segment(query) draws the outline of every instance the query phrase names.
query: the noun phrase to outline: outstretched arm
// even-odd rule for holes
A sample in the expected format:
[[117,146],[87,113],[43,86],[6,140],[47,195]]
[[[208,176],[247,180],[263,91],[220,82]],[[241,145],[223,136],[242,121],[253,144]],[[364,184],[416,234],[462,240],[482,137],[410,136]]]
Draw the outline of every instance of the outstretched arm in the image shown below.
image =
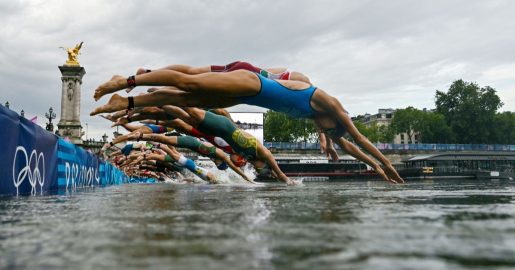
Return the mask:
[[170,145],[176,145],[177,143],[177,137],[175,136],[168,136],[161,134],[147,134],[141,133],[138,131],[133,133],[131,133],[129,137],[128,135],[128,140],[134,140],[151,141],[165,144]]
[[366,137],[359,132],[348,115],[343,112],[343,110],[335,112],[339,115],[339,120],[344,123],[344,125],[347,129],[347,131],[352,137],[356,142],[360,146],[377,159],[384,165],[384,171],[392,181],[399,183],[404,183],[404,180],[400,176],[391,163]]
[[258,157],[266,162],[275,174],[277,178],[278,179],[284,182],[288,185],[292,185],[295,183],[287,177],[280,169],[271,152],[262,145],[258,145]]
[[357,159],[364,162],[370,166],[385,180],[393,183],[397,183],[394,180],[389,178],[385,173],[381,167],[374,160],[364,153],[357,147],[352,143],[346,140],[342,137],[338,138],[334,138],[334,141],[346,152]]

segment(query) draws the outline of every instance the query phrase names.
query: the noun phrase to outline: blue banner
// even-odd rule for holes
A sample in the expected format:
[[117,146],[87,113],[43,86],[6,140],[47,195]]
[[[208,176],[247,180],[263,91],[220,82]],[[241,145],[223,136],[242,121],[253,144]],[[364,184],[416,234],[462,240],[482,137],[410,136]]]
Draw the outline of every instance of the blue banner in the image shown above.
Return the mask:
[[54,168],[57,161],[56,153],[57,147],[57,137],[5,107],[0,106],[0,142],[2,146],[2,151],[0,151],[0,194],[33,194],[46,192],[57,187],[55,182],[56,176],[56,171]]
[[86,186],[101,186],[125,183],[129,182],[129,177],[112,165],[103,161],[96,156],[75,145],[65,141],[12,111],[0,105],[0,143],[2,147],[0,154],[0,194],[40,194],[59,189],[73,189]]

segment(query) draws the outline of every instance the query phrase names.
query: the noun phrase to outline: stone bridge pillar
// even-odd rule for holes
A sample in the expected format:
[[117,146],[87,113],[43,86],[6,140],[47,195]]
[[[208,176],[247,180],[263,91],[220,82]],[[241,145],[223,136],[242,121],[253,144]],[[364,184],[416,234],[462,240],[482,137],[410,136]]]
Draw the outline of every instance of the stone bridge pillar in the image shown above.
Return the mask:
[[59,66],[62,76],[61,78],[62,82],[61,111],[61,116],[58,125],[58,134],[62,137],[68,137],[72,143],[80,145],[83,143],[82,138],[83,133],[80,118],[81,89],[82,79],[86,72],[82,66],[74,65],[65,65],[63,66]]

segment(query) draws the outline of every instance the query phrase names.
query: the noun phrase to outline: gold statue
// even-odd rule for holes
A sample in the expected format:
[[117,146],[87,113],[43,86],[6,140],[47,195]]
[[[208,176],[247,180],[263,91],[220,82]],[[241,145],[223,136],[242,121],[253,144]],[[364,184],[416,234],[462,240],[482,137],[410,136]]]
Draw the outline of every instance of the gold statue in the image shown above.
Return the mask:
[[73,48],[70,48],[58,47],[64,49],[67,53],[68,54],[68,58],[66,62],[65,61],[65,66],[80,66],[79,62],[78,61],[78,55],[80,54],[80,50],[82,46],[83,42],[82,42],[78,44]]

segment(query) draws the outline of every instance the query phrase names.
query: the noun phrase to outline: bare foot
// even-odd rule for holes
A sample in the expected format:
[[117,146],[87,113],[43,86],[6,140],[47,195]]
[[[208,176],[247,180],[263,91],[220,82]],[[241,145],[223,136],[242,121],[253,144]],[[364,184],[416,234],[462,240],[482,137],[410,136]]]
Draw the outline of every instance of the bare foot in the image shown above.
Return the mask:
[[138,68],[137,73],[136,71],[136,75],[140,75],[146,73],[147,73],[147,69],[142,68]]
[[123,109],[125,110],[121,110],[112,114],[111,115],[111,121],[116,122],[118,119],[127,115],[128,111],[127,109]]
[[115,91],[121,90],[125,88],[127,88],[127,78],[124,77],[119,75],[114,75],[109,81],[104,83],[97,87],[95,91],[94,96],[95,101],[97,101],[103,96],[107,94],[117,92]]
[[92,116],[96,115],[100,113],[104,113],[115,112],[123,109],[128,107],[128,99],[120,96],[121,95],[114,94],[110,99],[107,104],[106,104],[102,106],[98,107],[92,112],[89,114]]
[[101,115],[99,116],[107,120],[112,121],[113,121],[112,116],[113,115],[108,114],[106,115]]
[[398,183],[405,183],[405,182],[400,176],[393,166],[391,165],[389,165],[384,167],[385,172],[388,176],[389,177]]

